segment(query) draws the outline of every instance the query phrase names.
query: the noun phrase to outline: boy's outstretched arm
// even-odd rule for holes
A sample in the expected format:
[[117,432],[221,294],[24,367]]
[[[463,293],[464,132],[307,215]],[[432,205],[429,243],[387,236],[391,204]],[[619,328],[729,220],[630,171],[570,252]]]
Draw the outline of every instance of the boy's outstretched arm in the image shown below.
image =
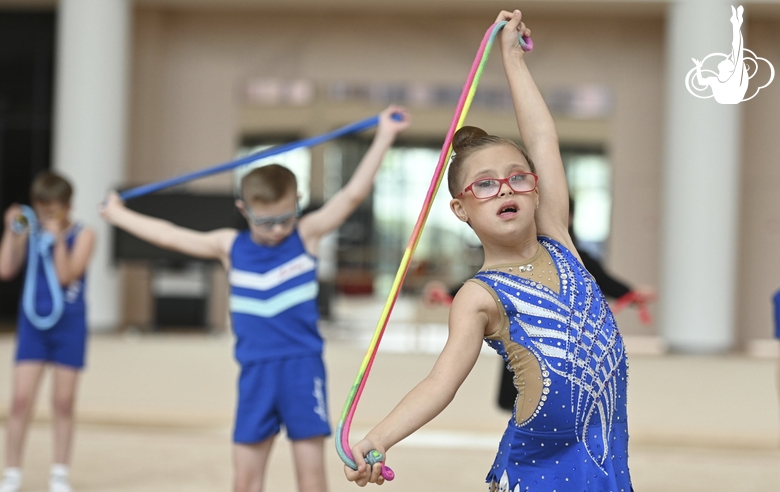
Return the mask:
[[225,267],[229,268],[229,252],[237,233],[236,229],[220,229],[208,232],[201,232],[181,227],[164,220],[147,216],[126,208],[117,192],[111,192],[101,206],[100,211],[101,216],[108,222],[143,240],[162,248],[178,252],[198,258],[220,260]]
[[492,307],[495,311],[495,302],[485,289],[469,281],[458,292],[451,307],[449,318],[449,336],[446,344],[429,375],[409,392],[384,420],[371,430],[366,437],[351,449],[358,469],[344,468],[347,479],[363,486],[368,482],[381,484],[384,480],[379,474],[382,466],[376,465],[370,470],[363,457],[374,448],[387,457],[387,450],[419,429],[443,411],[452,400],[477,360],[486,328],[491,323],[487,312]]
[[558,135],[551,115],[529,71],[525,61],[525,53],[519,45],[518,35],[530,36],[530,31],[523,22],[521,12],[517,10],[512,12],[502,11],[495,22],[507,21],[500,35],[502,58],[513,101],[516,118],[523,143],[528,151],[534,163],[538,174],[539,206],[536,216],[537,230],[539,234],[550,236],[565,242],[566,246],[573,250],[573,245],[568,233],[568,191],[565,173],[560,154]]
[[[319,209],[302,218],[298,227],[305,246],[309,253],[316,254],[319,241],[322,236],[340,227],[368,195],[373,185],[373,181],[387,151],[392,145],[398,134],[410,125],[410,117],[406,110],[397,106],[390,106],[380,113],[378,129],[371,145],[354,172],[348,183]],[[403,120],[397,121],[391,117],[395,113],[400,114]]]

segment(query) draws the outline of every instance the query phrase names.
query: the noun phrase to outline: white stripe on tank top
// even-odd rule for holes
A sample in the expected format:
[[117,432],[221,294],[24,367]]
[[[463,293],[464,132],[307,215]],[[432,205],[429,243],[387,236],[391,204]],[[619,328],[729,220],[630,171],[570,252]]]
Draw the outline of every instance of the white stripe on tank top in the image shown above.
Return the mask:
[[259,290],[269,290],[291,279],[315,269],[317,264],[314,259],[306,253],[302,254],[283,264],[267,272],[262,274],[236,269],[231,269],[229,275],[229,284],[235,287]]

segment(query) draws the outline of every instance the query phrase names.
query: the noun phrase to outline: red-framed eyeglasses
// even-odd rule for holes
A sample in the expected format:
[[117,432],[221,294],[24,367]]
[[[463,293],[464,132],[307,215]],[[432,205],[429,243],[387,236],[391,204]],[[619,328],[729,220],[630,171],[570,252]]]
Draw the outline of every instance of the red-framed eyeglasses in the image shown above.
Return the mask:
[[475,181],[465,188],[456,198],[460,198],[470,190],[476,199],[487,199],[492,198],[498,195],[504,182],[516,193],[528,193],[534,191],[537,186],[538,177],[535,173],[526,172],[514,174],[506,178],[488,178]]

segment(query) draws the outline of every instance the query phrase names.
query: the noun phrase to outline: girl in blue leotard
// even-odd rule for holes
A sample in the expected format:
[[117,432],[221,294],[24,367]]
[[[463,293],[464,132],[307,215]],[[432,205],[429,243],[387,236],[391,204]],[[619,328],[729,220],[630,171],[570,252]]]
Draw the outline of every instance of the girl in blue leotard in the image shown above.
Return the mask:
[[86,268],[93,250],[95,235],[92,229],[82,227],[69,218],[72,186],[58,174],[44,172],[36,177],[31,188],[33,210],[27,209],[25,221],[20,220],[24,213],[20,205],[13,205],[5,212],[5,227],[0,246],[0,280],[10,280],[22,271],[26,262],[28,269],[25,284],[26,293],[20,306],[17,333],[16,363],[13,374],[12,398],[6,433],[6,468],[0,484],[0,492],[16,492],[21,486],[21,465],[23,445],[39,384],[45,367],[50,364],[53,369],[54,464],[51,469],[49,492],[71,492],[68,473],[74,424],[74,405],[77,382],[84,363],[87,333],[84,294]]
[[448,341],[429,375],[411,391],[388,416],[351,449],[359,468],[355,471],[345,466],[347,478],[361,485],[384,482],[379,464],[369,467],[362,458],[373,448],[383,453],[439,414],[449,403],[476,362],[483,339],[502,355],[512,372],[519,395],[486,480],[490,491],[571,491],[628,492],[632,489],[627,462],[628,441],[626,415],[627,362],[621,337],[607,303],[591,275],[584,268],[568,231],[568,191],[553,120],[525,64],[523,51],[518,45],[518,34],[530,36],[519,11],[499,13],[497,21],[508,21],[501,34],[501,50],[521,137],[528,150],[474,127],[464,127],[455,134],[453,145],[455,153],[448,176],[452,212],[475,231],[484,246],[484,264],[480,271],[459,290],[450,308]]

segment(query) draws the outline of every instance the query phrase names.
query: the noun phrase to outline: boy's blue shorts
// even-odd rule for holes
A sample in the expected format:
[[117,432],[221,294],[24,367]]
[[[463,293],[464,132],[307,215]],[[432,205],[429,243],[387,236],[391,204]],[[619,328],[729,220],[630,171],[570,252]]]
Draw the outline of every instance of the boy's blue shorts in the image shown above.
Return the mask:
[[18,316],[16,362],[25,361],[49,362],[80,369],[84,367],[87,333],[85,314],[81,312],[65,312],[58,322],[48,330],[41,330],[34,327],[23,313]]
[[248,444],[256,444],[280,432],[281,424],[285,426],[288,437],[292,440],[298,440],[331,435],[331,430],[328,422],[325,368],[321,356],[309,356],[305,357],[256,362],[242,366],[238,384],[238,401],[233,439],[235,443]]

